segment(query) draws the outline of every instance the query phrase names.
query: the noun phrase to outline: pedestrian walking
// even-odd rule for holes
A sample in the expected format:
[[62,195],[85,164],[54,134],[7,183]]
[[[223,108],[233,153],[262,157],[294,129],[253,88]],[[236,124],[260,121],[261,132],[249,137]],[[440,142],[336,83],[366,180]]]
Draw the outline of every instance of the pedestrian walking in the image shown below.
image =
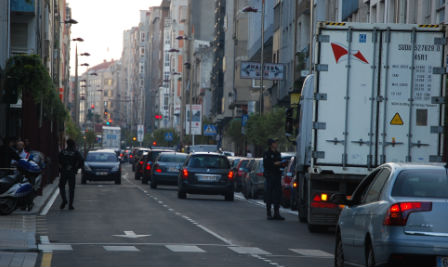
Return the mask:
[[71,139],[67,139],[67,148],[61,151],[58,156],[59,161],[60,175],[59,187],[62,200],[61,204],[60,209],[64,209],[67,203],[65,188],[67,181],[69,186],[69,209],[73,211],[74,207],[73,204],[74,198],[76,179],[77,170],[82,167],[83,159],[79,151],[77,152],[75,142]]
[[[266,192],[265,197],[267,212],[267,220],[284,220],[284,217],[281,216],[279,212],[281,196],[281,168],[284,164],[281,158],[281,154],[277,150],[278,145],[277,143],[277,139],[268,138],[268,144],[269,148],[264,154],[263,159],[264,175],[266,179]],[[273,204],[274,208],[274,216],[272,216],[271,209]]]

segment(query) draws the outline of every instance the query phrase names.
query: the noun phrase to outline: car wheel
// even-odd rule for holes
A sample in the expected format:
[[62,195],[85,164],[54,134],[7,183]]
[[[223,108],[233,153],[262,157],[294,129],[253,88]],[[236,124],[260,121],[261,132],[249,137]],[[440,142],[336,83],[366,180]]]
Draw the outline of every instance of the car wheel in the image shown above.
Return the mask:
[[81,184],[86,184],[87,181],[85,177],[83,175],[81,179]]
[[115,180],[115,184],[121,184],[121,178]]
[[156,189],[157,187],[157,183],[156,182],[152,180],[150,184],[150,186],[152,189]]
[[135,180],[139,180],[140,179],[140,175],[138,171],[136,171],[135,174]]
[[178,198],[181,199],[186,199],[187,195],[186,192],[178,191]]
[[234,201],[234,193],[232,192],[228,192],[230,193],[226,193],[225,196],[225,200],[228,201]]
[[148,184],[148,180],[144,174],[141,179],[141,183],[144,184]]
[[297,203],[295,198],[292,193],[290,196],[289,204],[289,208],[290,207],[292,211],[297,210]]
[[365,266],[368,267],[372,267],[376,266],[374,253],[373,248],[373,247],[370,241],[367,242],[366,253],[366,262]]
[[256,191],[255,190],[254,186],[252,185],[251,184],[250,194],[251,198],[256,199],[257,199],[258,195]]
[[337,232],[335,249],[334,266],[337,267],[343,267],[345,264],[344,255],[341,237],[340,231]]

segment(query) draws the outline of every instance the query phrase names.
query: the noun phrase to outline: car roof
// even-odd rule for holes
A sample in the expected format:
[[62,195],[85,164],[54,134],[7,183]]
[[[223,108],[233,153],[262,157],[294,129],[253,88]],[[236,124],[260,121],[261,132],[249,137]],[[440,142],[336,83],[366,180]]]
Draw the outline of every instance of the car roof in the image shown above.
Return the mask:
[[214,152],[192,152],[191,155],[214,155],[219,156],[226,157],[226,156],[220,153]]
[[172,151],[164,151],[159,155],[182,155],[189,156],[187,155],[189,154],[180,152]]
[[445,164],[443,163],[418,163],[412,162],[406,163],[394,162],[390,162],[384,164],[380,166],[389,166],[393,168],[398,170],[409,169],[438,169],[442,170],[446,169]]
[[114,151],[108,150],[92,150],[94,151],[89,151],[88,154],[91,153],[110,153],[116,155]]

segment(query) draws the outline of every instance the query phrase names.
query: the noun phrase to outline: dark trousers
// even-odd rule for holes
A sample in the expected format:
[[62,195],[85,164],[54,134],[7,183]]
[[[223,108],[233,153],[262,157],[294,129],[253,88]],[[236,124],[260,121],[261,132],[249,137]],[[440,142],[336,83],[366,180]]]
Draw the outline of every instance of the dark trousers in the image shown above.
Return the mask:
[[71,206],[73,205],[75,189],[76,179],[76,174],[70,173],[61,173],[61,175],[59,183],[60,194],[63,202],[67,203],[66,192],[65,188],[66,184],[68,180],[69,190],[69,205]]
[[281,193],[281,182],[280,177],[272,176],[267,176],[265,182],[265,199],[267,211],[269,212],[271,211],[271,207],[273,204],[274,208],[274,213],[278,213],[280,205],[282,191]]

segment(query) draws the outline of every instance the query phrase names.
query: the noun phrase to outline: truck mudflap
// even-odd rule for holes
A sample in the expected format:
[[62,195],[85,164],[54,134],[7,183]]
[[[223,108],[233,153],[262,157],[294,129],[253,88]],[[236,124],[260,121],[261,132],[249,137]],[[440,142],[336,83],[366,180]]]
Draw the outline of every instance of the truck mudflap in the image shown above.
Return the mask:
[[328,174],[309,174],[307,181],[308,187],[308,212],[307,221],[309,225],[328,226],[335,226],[337,223],[339,214],[343,207],[339,205],[330,202],[330,198],[332,194],[345,194],[350,197],[365,175]]

